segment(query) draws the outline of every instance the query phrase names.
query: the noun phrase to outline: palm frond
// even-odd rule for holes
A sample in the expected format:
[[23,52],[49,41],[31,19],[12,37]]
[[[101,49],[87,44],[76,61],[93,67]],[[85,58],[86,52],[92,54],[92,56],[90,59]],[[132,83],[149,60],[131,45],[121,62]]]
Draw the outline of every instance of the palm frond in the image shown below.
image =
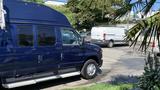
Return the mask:
[[156,0],[149,0],[151,1],[147,2],[145,7],[144,12],[145,15],[150,11],[154,4],[155,4]]
[[127,38],[129,40],[133,40],[132,46],[136,47],[134,46],[137,45],[138,42],[140,45],[139,50],[147,52],[145,51],[148,49],[151,42],[156,42],[156,40],[159,44],[159,40],[160,24],[160,12],[159,12],[154,15],[150,17],[145,20],[143,20],[133,27],[128,31],[126,39]]
[[135,14],[141,11],[141,9],[142,11],[145,5],[145,3],[141,0],[139,0],[135,2],[131,3],[131,1],[129,0],[130,1],[126,0],[128,1],[126,2],[122,5],[121,4],[121,8],[117,9],[114,14],[116,19],[118,19],[122,17],[127,15],[128,14],[132,11],[134,11]]

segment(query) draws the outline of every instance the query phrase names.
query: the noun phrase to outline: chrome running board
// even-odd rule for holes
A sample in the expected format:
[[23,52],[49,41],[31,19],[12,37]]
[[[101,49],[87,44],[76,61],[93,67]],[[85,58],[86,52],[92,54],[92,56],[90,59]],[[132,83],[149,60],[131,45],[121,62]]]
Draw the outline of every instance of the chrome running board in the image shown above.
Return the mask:
[[37,79],[29,80],[18,82],[6,84],[2,84],[3,87],[6,88],[14,88],[23,86],[30,85],[45,81],[52,80],[60,78],[65,78],[73,76],[80,75],[80,72],[71,72],[73,73],[69,73],[58,75],[46,77]]

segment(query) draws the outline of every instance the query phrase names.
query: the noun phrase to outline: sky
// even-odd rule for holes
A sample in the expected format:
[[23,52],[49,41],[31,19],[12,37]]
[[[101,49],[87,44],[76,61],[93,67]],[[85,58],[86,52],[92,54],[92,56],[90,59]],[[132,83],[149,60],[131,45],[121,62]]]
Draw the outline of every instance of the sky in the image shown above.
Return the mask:
[[[152,8],[152,10],[156,10],[160,9],[160,0],[156,0],[156,2]],[[138,1],[136,0],[132,0],[132,2]],[[144,0],[144,1],[145,1],[146,0]]]
[[[160,0],[156,0],[156,2],[152,8],[152,10],[158,10],[160,7]],[[56,1],[65,2],[65,4],[68,0],[58,0]],[[133,0],[133,2],[135,1],[137,0]]]
[[153,7],[153,8],[151,9],[156,10],[160,9],[160,0],[157,0],[157,1]]

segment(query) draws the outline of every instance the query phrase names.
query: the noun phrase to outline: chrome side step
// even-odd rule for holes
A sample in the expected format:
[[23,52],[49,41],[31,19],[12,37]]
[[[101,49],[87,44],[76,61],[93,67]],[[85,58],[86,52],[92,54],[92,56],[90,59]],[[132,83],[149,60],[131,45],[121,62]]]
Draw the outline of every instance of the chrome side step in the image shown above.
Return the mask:
[[71,72],[73,73],[69,73],[58,75],[47,77],[36,79],[24,81],[18,82],[7,84],[3,84],[1,85],[5,88],[14,88],[23,86],[35,84],[41,82],[45,81],[52,80],[60,78],[65,78],[73,76],[80,75],[80,72]]

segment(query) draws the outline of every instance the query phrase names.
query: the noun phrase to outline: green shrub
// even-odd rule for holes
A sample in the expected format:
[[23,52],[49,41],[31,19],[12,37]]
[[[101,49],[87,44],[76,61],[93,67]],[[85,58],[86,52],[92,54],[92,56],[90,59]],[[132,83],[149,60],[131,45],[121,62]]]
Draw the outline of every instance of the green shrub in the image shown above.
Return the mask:
[[145,60],[145,63],[144,72],[142,76],[140,78],[138,85],[142,90],[160,90],[160,57],[157,56],[157,54],[152,54],[151,56],[150,52]]

